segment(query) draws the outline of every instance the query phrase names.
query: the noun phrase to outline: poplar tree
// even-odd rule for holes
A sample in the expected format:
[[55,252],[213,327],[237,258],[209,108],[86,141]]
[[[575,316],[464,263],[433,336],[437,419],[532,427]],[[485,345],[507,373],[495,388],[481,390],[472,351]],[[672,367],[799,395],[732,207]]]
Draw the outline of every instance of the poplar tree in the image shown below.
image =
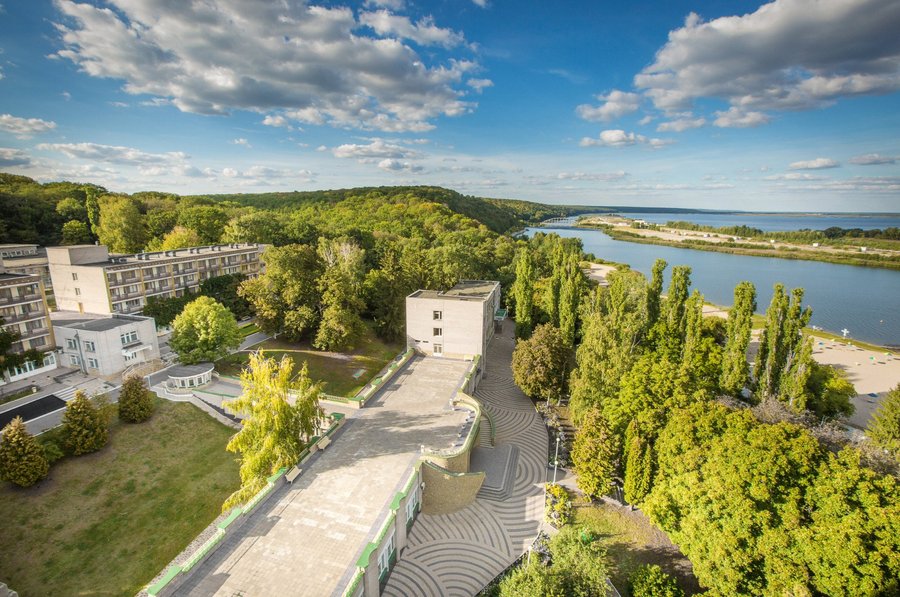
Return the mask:
[[632,504],[640,504],[649,493],[652,487],[652,482],[656,472],[656,463],[655,444],[656,438],[665,423],[665,412],[661,409],[643,411],[629,423],[625,433],[624,451],[625,471],[623,488],[625,500]]
[[659,333],[663,334],[657,340],[662,344],[673,346],[680,346],[684,339],[685,333],[685,304],[689,295],[691,267],[681,265],[673,267],[671,279],[667,295],[661,315],[661,322],[663,326]]
[[647,322],[648,329],[655,325],[660,316],[660,304],[663,285],[663,275],[668,263],[662,259],[656,259],[652,268],[652,274],[649,286],[647,290],[646,306]]
[[552,268],[548,290],[547,309],[550,319],[550,323],[556,327],[559,327],[560,317],[560,301],[563,279],[563,268],[565,257],[563,246],[557,239],[552,256]]
[[574,346],[578,311],[580,305],[584,282],[583,275],[579,266],[577,253],[570,253],[566,258],[562,274],[559,305],[559,328],[568,346]]
[[3,433],[0,439],[0,479],[13,483],[22,487],[29,487],[47,476],[49,472],[49,464],[46,459],[42,448],[28,431],[22,418],[17,416],[3,429]]
[[241,430],[229,440],[226,450],[241,454],[240,474],[242,486],[223,503],[223,510],[245,503],[266,485],[267,478],[283,467],[295,467],[308,440],[314,433],[322,412],[318,402],[321,390],[320,384],[310,381],[306,363],[295,378],[293,360],[283,357],[280,363],[257,352],[250,355],[248,366],[240,374],[242,393],[240,397],[223,403],[224,407],[243,416]]
[[[779,398],[783,382],[789,371],[792,376],[805,375],[808,379],[807,368],[808,360],[805,354],[801,354],[804,349],[804,339],[801,332],[811,318],[811,309],[802,309],[803,288],[794,289],[790,300],[783,287],[780,283],[775,285],[773,297],[766,314],[766,324],[760,336],[759,347],[754,367],[756,379],[757,395],[760,399],[771,398]],[[792,401],[797,399],[801,386],[795,382],[791,388]]]
[[365,328],[360,314],[366,306],[361,297],[364,272],[365,251],[354,242],[348,239],[329,239],[321,238],[318,247],[318,254],[326,269],[319,279],[318,284],[322,297],[322,316],[313,344],[317,349],[337,351],[351,349]]
[[591,499],[605,495],[612,482],[617,466],[617,457],[619,452],[618,441],[599,409],[592,409],[587,412],[575,436],[571,456],[579,488]]
[[512,289],[515,306],[516,336],[520,338],[527,338],[531,335],[533,323],[533,301],[535,277],[535,272],[533,260],[530,249],[525,246],[519,253],[516,265],[516,279]]
[[722,370],[719,382],[720,388],[725,392],[733,396],[739,396],[741,392],[749,383],[750,368],[747,359],[747,349],[751,338],[752,318],[756,308],[756,294],[754,284],[744,281],[736,286],[734,292],[734,304],[728,315],[726,342],[723,357]]

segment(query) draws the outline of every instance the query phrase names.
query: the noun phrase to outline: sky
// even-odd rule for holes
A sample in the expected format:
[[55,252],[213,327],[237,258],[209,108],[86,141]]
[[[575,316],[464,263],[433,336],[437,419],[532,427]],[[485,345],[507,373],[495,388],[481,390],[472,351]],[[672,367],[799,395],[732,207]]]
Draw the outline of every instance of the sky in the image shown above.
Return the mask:
[[71,180],[96,183],[117,192],[157,190],[183,194],[309,190],[380,185],[439,185],[472,195],[579,205],[663,206],[737,210],[900,212],[900,3],[895,0],[801,0],[700,2],[495,0],[366,0],[360,3],[283,0],[0,0],[0,169],[42,181]]

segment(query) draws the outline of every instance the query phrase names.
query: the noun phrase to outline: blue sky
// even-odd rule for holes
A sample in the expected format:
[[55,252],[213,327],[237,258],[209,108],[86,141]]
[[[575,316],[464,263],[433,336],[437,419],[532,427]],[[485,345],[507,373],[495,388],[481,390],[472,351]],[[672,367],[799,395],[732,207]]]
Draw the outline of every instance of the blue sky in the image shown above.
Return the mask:
[[433,184],[476,195],[572,204],[668,206],[777,211],[900,211],[900,4],[894,0],[777,0],[773,2],[568,2],[477,0],[369,0],[361,3],[252,0],[112,0],[106,3],[69,0],[0,1],[0,169],[46,181],[65,179],[99,183],[114,191],[161,190],[182,193],[306,190],[370,185]]

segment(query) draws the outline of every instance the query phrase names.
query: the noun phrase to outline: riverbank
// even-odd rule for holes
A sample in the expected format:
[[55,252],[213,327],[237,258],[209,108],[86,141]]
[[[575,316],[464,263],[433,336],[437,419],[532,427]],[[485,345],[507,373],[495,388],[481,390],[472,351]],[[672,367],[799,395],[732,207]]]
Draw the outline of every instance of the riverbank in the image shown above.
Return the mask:
[[589,218],[579,221],[576,228],[599,230],[616,240],[630,242],[751,256],[799,260],[818,261],[829,263],[900,270],[900,252],[882,249],[849,251],[833,247],[804,245],[782,242],[775,242],[765,245],[755,241],[729,236],[657,226],[650,228],[631,228],[631,220],[620,218]]

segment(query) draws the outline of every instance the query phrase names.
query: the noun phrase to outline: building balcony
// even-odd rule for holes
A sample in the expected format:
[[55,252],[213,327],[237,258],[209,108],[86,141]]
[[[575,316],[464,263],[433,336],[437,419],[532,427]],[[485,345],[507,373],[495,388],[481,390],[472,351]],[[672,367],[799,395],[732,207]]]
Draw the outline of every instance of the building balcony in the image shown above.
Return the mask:
[[149,281],[156,280],[170,277],[171,274],[167,271],[156,273],[158,272],[144,271],[143,274],[143,281]]
[[26,330],[25,332],[20,332],[23,340],[49,335],[50,331],[49,328],[42,327],[38,328],[34,328],[30,330]]
[[4,296],[0,296],[0,306],[18,305],[18,304],[41,301],[43,300],[43,296],[38,292],[33,293],[26,293],[18,295]]
[[46,317],[46,313],[41,310],[37,310],[35,311],[31,311],[27,313],[14,313],[10,314],[0,313],[0,318],[2,318],[6,324],[19,323]]

